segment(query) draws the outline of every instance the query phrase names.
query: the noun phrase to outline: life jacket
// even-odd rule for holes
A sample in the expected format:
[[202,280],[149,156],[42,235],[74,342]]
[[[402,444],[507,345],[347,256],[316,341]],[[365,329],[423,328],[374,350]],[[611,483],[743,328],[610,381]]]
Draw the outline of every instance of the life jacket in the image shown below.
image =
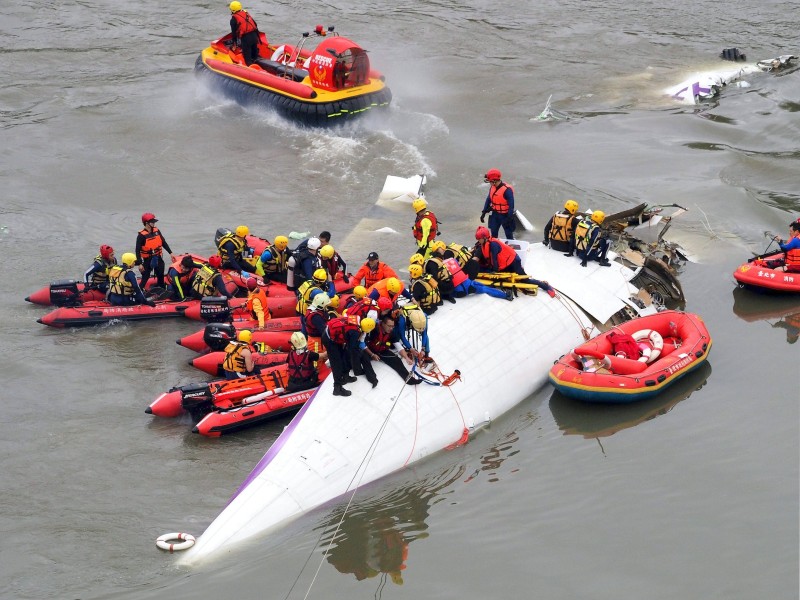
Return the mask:
[[492,187],[489,193],[490,203],[490,207],[493,212],[501,214],[508,214],[509,210],[509,204],[504,195],[506,189],[510,189],[513,193],[513,188],[502,181],[498,187]]
[[[378,281],[367,289],[367,296],[369,296],[373,290],[377,290],[380,297],[385,297],[393,301],[397,297],[390,294],[387,289],[387,283],[389,278]],[[405,288],[405,284],[401,281],[400,283],[401,287],[398,295],[402,293]]]
[[94,262],[103,265],[104,269],[93,272],[89,283],[94,286],[98,286],[107,284],[109,280],[109,269],[113,266],[117,264],[116,259],[112,262],[107,261],[102,255],[96,255]]
[[[501,271],[513,263],[517,255],[514,249],[496,238],[489,238],[480,246],[486,262],[491,267]],[[501,249],[497,257],[497,265],[492,264],[491,242],[495,242],[499,245]]]
[[558,212],[553,217],[551,227],[549,231],[549,239],[557,241],[568,242],[570,241],[571,231],[572,224],[575,218],[572,214]]
[[247,298],[246,309],[253,317],[255,319],[257,319],[253,304],[254,299],[258,299],[267,319],[269,314],[267,303],[267,297],[266,293],[262,287],[259,287],[255,290],[251,291]]
[[290,254],[286,251],[281,251],[273,245],[269,245],[264,251],[261,256],[262,266],[264,273],[282,273],[287,271],[287,262]]
[[257,30],[257,25],[254,19],[244,10],[240,10],[232,14],[232,18],[237,22],[237,36],[240,38],[246,34]]
[[228,250],[224,246],[229,242],[233,242],[235,247],[234,252],[234,259],[238,262],[242,260],[243,255],[246,245],[246,241],[236,235],[232,232],[229,232],[220,238],[217,245],[219,254],[223,264],[229,262],[231,257],[228,254]]
[[316,327],[314,323],[313,317],[320,314],[327,323],[330,317],[327,311],[312,310],[308,310],[303,317],[305,322],[307,336],[319,338],[323,332]]
[[327,325],[326,331],[331,341],[342,346],[347,342],[347,333],[354,331],[359,332],[360,336],[359,317],[348,316],[346,317],[338,317],[330,320]]
[[420,278],[416,279],[411,282],[412,291],[415,285],[421,284],[425,291],[425,295],[420,299],[414,299],[419,302],[419,306],[423,309],[431,309],[437,306],[441,301],[440,293],[434,279],[428,274],[423,274]]
[[433,212],[426,209],[417,215],[412,231],[415,239],[421,242],[423,233],[421,223],[424,218],[430,219],[431,225],[427,241],[426,242],[432,241],[437,235],[437,219]]
[[576,227],[575,238],[576,242],[575,246],[577,251],[582,252],[586,252],[597,246],[598,241],[597,238],[590,248],[589,245],[589,241],[594,230],[599,227],[597,224],[590,221],[581,220]]
[[293,286],[295,290],[299,289],[300,285],[306,281],[306,276],[302,266],[304,259],[311,258],[313,263],[311,270],[312,273],[321,266],[318,255],[312,254],[306,247],[302,247],[292,252],[292,257],[294,257],[294,267],[287,267],[287,270],[292,270],[293,274]]
[[377,313],[377,303],[368,297],[365,297],[347,309],[346,316],[356,316],[362,318],[368,316],[369,310],[375,310]]
[[298,382],[312,380],[318,380],[318,372],[316,367],[310,357],[310,352],[306,351],[299,353],[294,349],[290,349],[287,357],[288,369],[288,378],[289,382]]
[[450,275],[453,285],[458,286],[469,278],[455,257],[451,257],[444,259],[443,263]]
[[139,234],[145,237],[144,242],[140,250],[140,255],[143,260],[149,259],[153,256],[161,256],[163,249],[163,241],[159,230],[155,225],[150,233],[145,229],[140,230]]
[[170,269],[175,271],[178,280],[182,286],[187,286],[197,272],[197,268],[193,266],[186,271],[182,270],[183,266],[179,257],[173,256],[172,262]]
[[[426,271],[437,281],[439,285],[450,283],[452,278],[451,277],[450,272],[444,264],[442,258],[433,255],[428,258],[424,266]],[[435,273],[429,273],[427,263],[430,263],[435,266]]]
[[241,355],[244,349],[249,349],[250,345],[246,343],[237,341],[231,341],[225,348],[226,355],[223,364],[223,370],[241,373],[247,373],[245,358]]
[[608,334],[608,339],[612,344],[612,353],[619,356],[633,360],[638,360],[640,356],[639,346],[632,336],[628,334],[613,331]]
[[377,354],[381,354],[392,347],[392,343],[391,341],[393,330],[390,330],[388,333],[384,332],[382,327],[378,326],[370,333],[367,339],[367,345],[368,349]]
[[204,265],[198,271],[193,279],[191,289],[202,296],[215,296],[217,292],[214,281],[219,272],[208,265]]
[[794,248],[785,252],[785,265],[788,271],[796,272],[800,270],[800,248]]
[[445,258],[454,258],[462,268],[465,266],[472,257],[472,252],[468,247],[455,243],[449,243],[443,254]]
[[312,278],[302,283],[297,290],[298,297],[298,301],[296,304],[296,312],[300,315],[305,315],[311,302],[312,293],[316,290],[319,292],[325,292]]
[[380,280],[397,275],[393,271],[388,273],[388,266],[384,263],[379,261],[376,269],[374,270],[370,269],[368,261],[359,270],[359,274],[363,273],[363,277],[365,282],[365,287],[369,288]]
[[129,271],[121,265],[114,265],[109,269],[108,274],[109,285],[108,290],[108,294],[117,294],[125,296],[135,296],[135,290],[132,283],[125,278],[125,274]]

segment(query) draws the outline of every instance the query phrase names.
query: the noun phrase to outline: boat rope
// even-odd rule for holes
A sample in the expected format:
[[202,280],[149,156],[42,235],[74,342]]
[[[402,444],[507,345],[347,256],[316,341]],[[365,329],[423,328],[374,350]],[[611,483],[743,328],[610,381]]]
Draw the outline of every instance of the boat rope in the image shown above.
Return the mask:
[[[317,568],[305,594],[304,600],[308,598],[312,588],[321,570],[322,566],[352,504],[371,460],[377,448],[379,442],[388,424],[389,420],[406,385],[405,381],[393,401],[392,405],[372,441],[347,487],[345,493],[353,487],[344,509],[327,546],[324,550]],[[283,600],[288,600],[299,579],[320,543],[325,532],[323,530],[317,540]]]
[[559,293],[556,295],[556,299],[566,308],[569,313],[579,326],[582,336],[586,342],[592,337],[591,333],[594,328],[593,324],[589,327],[584,326],[577,312],[573,307],[569,300]]

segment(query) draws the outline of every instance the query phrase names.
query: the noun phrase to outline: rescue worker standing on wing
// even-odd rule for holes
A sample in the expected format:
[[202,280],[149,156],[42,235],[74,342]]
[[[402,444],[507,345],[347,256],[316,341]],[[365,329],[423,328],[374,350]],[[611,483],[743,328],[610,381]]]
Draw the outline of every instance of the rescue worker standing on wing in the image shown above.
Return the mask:
[[140,286],[135,273],[132,269],[136,262],[136,258],[135,254],[129,252],[123,254],[121,258],[122,264],[112,266],[109,270],[109,282],[108,286],[107,299],[112,305],[121,306],[127,306],[144,304],[154,308],[155,302],[147,298],[144,294]]
[[580,219],[576,215],[580,205],[574,200],[570,199],[565,202],[563,211],[559,211],[553,215],[544,228],[544,237],[543,244],[550,247],[551,249],[565,253],[565,256],[573,256],[575,249],[575,231]]
[[577,226],[575,235],[576,239],[575,247],[577,255],[581,260],[581,267],[587,267],[588,261],[595,260],[602,266],[608,267],[611,263],[606,258],[609,246],[608,242],[602,234],[601,226],[604,221],[605,217],[604,211],[596,210],[592,212],[590,221],[582,220]]
[[[327,351],[334,382],[333,395],[342,396],[349,396],[353,393],[344,388],[344,384],[357,381],[357,377],[349,376],[351,367],[356,375],[364,374],[361,363],[361,353],[365,345],[364,336],[375,328],[375,322],[372,318],[344,317],[338,317],[329,321],[323,334],[322,341]],[[372,381],[373,387],[377,384],[377,380]]]
[[484,181],[490,183],[490,188],[488,192],[480,219],[481,223],[485,223],[485,215],[490,212],[488,224],[492,237],[497,237],[501,226],[504,231],[506,239],[514,239],[515,222],[514,217],[514,193],[512,187],[501,180],[502,174],[498,169],[491,169],[484,175]]
[[257,24],[250,14],[243,10],[242,5],[238,0],[235,0],[228,5],[231,13],[230,25],[233,38],[235,42],[238,40],[238,44],[241,48],[243,59],[248,66],[258,58],[258,54],[259,34]]
[[143,213],[141,218],[144,228],[138,232],[135,249],[136,264],[141,266],[141,283],[145,286],[152,270],[155,274],[157,287],[164,287],[165,264],[162,255],[164,249],[171,255],[172,251],[160,231],[154,224],[158,221],[152,213]]
[[431,255],[430,245],[436,237],[438,233],[438,222],[435,214],[427,209],[428,205],[427,201],[423,198],[418,198],[412,202],[412,207],[416,214],[415,222],[412,228],[413,235],[417,242],[417,253],[421,255],[426,259]]

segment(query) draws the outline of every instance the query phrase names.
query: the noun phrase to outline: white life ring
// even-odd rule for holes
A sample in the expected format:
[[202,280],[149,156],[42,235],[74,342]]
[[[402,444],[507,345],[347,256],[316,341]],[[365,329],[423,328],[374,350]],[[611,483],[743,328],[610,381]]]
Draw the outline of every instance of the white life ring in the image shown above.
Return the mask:
[[661,334],[654,330],[649,329],[646,329],[635,332],[632,336],[636,342],[642,342],[647,340],[651,346],[640,345],[640,349],[642,356],[637,360],[640,362],[650,363],[656,360],[661,353],[664,343]]
[[[172,553],[176,551],[186,550],[190,548],[194,545],[196,540],[193,535],[186,533],[168,533],[157,538],[156,543],[157,547],[168,552]],[[176,540],[179,543],[171,543]]]
[[278,46],[271,56],[271,60],[289,66],[295,66],[295,62],[289,62],[294,52],[294,50],[291,46],[283,45]]

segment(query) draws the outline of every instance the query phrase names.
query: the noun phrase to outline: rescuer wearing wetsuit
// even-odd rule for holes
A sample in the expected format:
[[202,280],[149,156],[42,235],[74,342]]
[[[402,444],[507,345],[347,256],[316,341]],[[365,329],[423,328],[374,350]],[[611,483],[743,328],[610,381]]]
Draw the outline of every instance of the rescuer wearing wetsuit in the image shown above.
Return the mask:
[[502,173],[496,169],[491,169],[484,176],[484,181],[490,183],[490,189],[487,195],[480,219],[483,224],[486,213],[491,212],[488,224],[492,237],[497,237],[501,225],[507,239],[514,239],[515,222],[514,217],[515,208],[513,188],[501,180]]
[[254,62],[258,57],[259,31],[255,21],[249,13],[242,9],[242,5],[239,1],[235,0],[229,4],[231,14],[230,25],[233,38],[238,41],[246,66]]
[[151,213],[144,213],[142,217],[143,229],[138,232],[135,250],[136,264],[141,266],[141,277],[142,285],[146,284],[153,270],[155,274],[157,286],[164,288],[165,263],[162,257],[163,249],[172,255],[172,250],[155,224],[159,220]]

